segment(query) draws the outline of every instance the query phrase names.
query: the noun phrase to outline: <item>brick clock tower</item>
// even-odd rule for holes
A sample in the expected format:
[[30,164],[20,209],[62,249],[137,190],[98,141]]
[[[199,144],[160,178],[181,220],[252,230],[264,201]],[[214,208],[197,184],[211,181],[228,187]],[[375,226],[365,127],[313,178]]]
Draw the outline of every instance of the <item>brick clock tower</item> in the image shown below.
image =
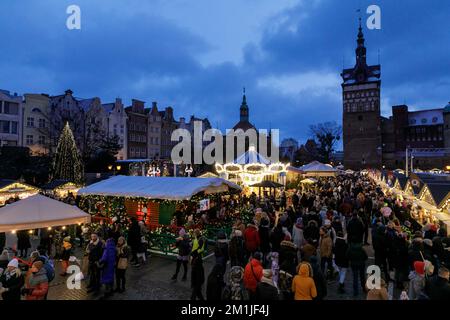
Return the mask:
[[380,103],[381,71],[380,65],[367,66],[365,41],[360,20],[359,30],[358,35],[356,53],[356,63],[354,67],[349,69],[344,69],[341,75],[343,79],[342,87],[343,95],[343,136],[344,158],[344,166],[351,169],[372,168],[380,168],[382,164],[382,145]]

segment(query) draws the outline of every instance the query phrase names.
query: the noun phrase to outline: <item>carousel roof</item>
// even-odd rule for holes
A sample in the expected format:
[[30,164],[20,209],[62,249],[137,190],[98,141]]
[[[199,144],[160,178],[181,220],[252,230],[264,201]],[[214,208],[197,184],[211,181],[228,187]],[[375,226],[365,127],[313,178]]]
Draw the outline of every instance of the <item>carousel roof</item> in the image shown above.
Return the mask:
[[258,163],[265,164],[267,165],[271,163],[271,161],[261,155],[256,151],[255,147],[251,146],[248,151],[243,154],[235,159],[233,163],[237,164],[241,164],[241,165]]
[[242,190],[239,186],[221,178],[207,178],[185,177],[156,177],[134,176],[115,176],[83,188],[78,191],[78,195],[97,195],[127,197],[141,197],[151,199],[182,200],[188,200],[194,195],[201,192],[210,193],[226,192],[230,189]]

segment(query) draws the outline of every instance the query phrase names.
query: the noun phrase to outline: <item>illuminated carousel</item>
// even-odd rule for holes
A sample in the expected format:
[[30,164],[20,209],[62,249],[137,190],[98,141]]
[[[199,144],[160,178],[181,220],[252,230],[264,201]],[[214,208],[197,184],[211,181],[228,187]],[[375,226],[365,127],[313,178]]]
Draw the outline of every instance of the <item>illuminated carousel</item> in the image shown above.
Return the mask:
[[215,168],[220,177],[249,188],[252,192],[252,186],[260,183],[264,180],[268,180],[283,183],[285,183],[286,168],[291,164],[285,164],[278,162],[273,163],[268,159],[259,154],[256,150],[254,146],[250,146],[249,150],[237,158],[232,163],[220,164],[216,163]]

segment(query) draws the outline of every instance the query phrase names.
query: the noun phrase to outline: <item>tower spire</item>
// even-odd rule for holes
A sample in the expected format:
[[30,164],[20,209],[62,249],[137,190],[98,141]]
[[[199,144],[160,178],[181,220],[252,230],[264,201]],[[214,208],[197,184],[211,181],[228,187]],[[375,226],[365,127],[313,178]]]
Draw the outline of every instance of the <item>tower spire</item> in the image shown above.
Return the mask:
[[240,121],[248,122],[249,120],[249,109],[246,100],[245,87],[243,87],[243,95],[242,102],[240,108]]

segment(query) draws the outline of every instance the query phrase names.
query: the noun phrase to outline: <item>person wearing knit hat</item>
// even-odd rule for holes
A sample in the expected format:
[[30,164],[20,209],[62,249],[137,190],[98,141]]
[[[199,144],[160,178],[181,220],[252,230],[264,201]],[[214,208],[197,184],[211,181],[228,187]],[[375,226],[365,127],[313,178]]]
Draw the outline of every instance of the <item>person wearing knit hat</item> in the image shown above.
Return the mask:
[[425,262],[421,261],[415,261],[413,264],[414,268],[414,272],[413,270],[409,275],[410,284],[409,287],[409,291],[408,295],[411,300],[417,300],[422,293],[424,289],[426,280],[425,277]]
[[32,266],[30,270],[31,270],[31,275],[26,284],[26,288],[22,289],[22,294],[26,296],[26,300],[45,300],[47,296],[48,290],[48,283],[47,272],[42,261],[35,261]]
[[0,279],[1,286],[0,291],[1,296],[2,294],[2,299],[8,301],[14,300],[16,301],[20,300],[21,293],[21,289],[24,284],[24,277],[19,267],[19,263],[17,259],[12,259],[8,264],[5,271],[1,274]]
[[280,299],[278,291],[272,279],[272,271],[269,269],[264,269],[263,271],[263,275],[260,282],[257,284],[255,297],[257,301],[271,301],[278,300]]

